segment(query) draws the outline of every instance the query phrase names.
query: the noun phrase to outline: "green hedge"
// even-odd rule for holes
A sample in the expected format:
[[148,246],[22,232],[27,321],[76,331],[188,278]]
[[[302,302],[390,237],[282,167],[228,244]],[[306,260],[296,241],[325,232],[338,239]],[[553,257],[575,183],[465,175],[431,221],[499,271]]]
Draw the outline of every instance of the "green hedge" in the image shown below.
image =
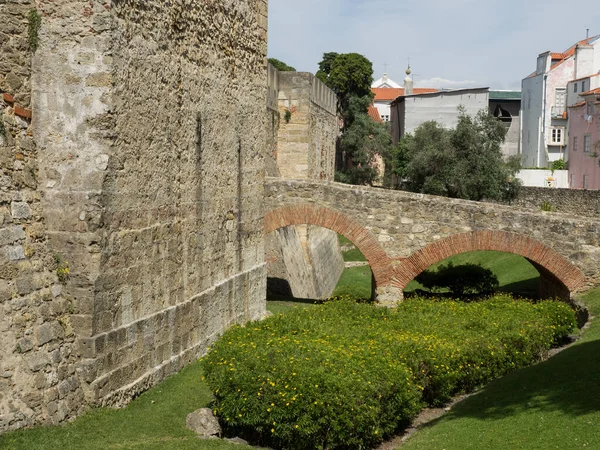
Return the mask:
[[456,393],[469,390],[496,377],[540,359],[554,343],[560,340],[574,328],[574,313],[566,304],[552,302],[528,303],[503,295],[484,302],[470,303],[416,299],[404,302],[397,310],[391,310],[347,302],[333,302],[308,310],[299,310],[244,327],[234,327],[226,333],[203,360],[206,379],[215,395],[214,410],[228,432],[238,434],[256,443],[277,448],[304,449],[364,448],[373,446],[405,425],[427,404],[441,405]]

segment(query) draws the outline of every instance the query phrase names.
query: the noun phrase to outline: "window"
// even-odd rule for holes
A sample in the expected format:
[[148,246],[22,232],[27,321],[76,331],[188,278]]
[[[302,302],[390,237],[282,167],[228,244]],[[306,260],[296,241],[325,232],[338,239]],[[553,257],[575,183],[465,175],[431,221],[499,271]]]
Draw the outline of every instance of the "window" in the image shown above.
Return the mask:
[[574,137],[573,140],[573,146],[572,150],[575,152],[578,151],[578,137]]
[[576,81],[574,84],[574,93],[577,93],[578,91],[578,84]]
[[550,136],[550,141],[549,145],[560,145],[560,146],[564,145],[564,127],[552,127],[550,131],[551,131]]
[[564,88],[556,88],[555,93],[555,104],[557,111],[561,112],[565,110],[566,104],[566,89]]
[[586,134],[584,137],[583,150],[584,153],[588,153],[588,155],[591,151],[591,136],[590,134]]
[[583,187],[584,189],[588,189],[589,187],[589,176],[586,174],[584,174],[583,179]]
[[589,117],[590,116],[594,115],[595,111],[594,104],[591,102],[587,102],[586,107],[586,113]]

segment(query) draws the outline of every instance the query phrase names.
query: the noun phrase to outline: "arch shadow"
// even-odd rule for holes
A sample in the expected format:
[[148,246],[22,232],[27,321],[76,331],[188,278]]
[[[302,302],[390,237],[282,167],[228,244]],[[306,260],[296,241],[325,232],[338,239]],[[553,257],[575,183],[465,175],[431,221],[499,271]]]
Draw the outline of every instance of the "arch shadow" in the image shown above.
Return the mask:
[[332,230],[342,235],[352,242],[363,254],[369,263],[372,270],[376,288],[389,285],[395,276],[391,260],[373,235],[359,223],[337,210],[309,203],[281,207],[265,213],[264,228],[265,234],[273,232],[280,228],[295,225],[314,225]]
[[527,236],[503,231],[485,230],[453,235],[431,244],[416,252],[408,258],[401,260],[395,271],[396,277],[391,284],[403,290],[413,279],[432,265],[440,262],[447,258],[458,254],[476,251],[498,251],[520,255],[527,259],[540,273],[542,280],[542,294],[549,297],[569,298],[571,292],[577,291],[585,285],[585,275],[566,258],[551,248],[534,239]]

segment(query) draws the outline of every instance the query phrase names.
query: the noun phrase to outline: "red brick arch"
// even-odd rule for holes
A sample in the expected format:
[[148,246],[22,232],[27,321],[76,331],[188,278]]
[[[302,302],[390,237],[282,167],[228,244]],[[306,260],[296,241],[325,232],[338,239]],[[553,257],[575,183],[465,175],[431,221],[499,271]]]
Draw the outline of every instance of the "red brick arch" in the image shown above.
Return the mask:
[[585,286],[585,275],[567,259],[549,247],[525,235],[500,231],[488,231],[477,231],[454,235],[431,244],[416,252],[408,258],[403,260],[396,268],[396,277],[391,284],[402,289],[419,274],[431,266],[451,256],[472,251],[499,251],[521,255],[533,263],[540,266],[556,277],[571,293]]
[[391,260],[373,235],[359,223],[337,210],[308,203],[304,204],[281,207],[267,213],[264,220],[265,233],[267,234],[281,228],[294,225],[313,225],[323,227],[335,231],[350,240],[363,254],[369,262],[377,287],[389,285],[395,275]]

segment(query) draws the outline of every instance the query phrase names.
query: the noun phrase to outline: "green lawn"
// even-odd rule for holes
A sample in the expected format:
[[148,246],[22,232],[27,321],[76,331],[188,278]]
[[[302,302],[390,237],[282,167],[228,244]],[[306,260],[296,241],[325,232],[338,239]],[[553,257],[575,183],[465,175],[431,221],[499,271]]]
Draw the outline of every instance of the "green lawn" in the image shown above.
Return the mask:
[[372,281],[372,274],[370,266],[362,266],[358,267],[348,268],[344,270],[332,295],[332,297],[339,297],[346,296],[355,299],[370,299],[372,295],[371,289]]
[[350,249],[342,252],[344,261],[348,262],[361,261],[366,261],[366,257],[362,253],[357,247],[355,247],[353,243],[342,235],[338,234],[338,237],[340,246],[345,246],[350,247]]
[[[457,405],[447,415],[425,427],[403,445],[402,450],[424,450],[511,449],[544,450],[553,449],[568,450],[600,448],[600,322],[596,319],[585,332],[581,341],[545,362],[513,373],[492,383],[473,396]],[[594,316],[600,315],[600,288],[587,293],[582,299]]]
[[[464,264],[479,264],[486,268],[490,269],[498,278],[500,287],[500,291],[516,293],[520,295],[535,295],[537,292],[537,287],[539,279],[539,272],[523,257],[509,253],[490,251],[476,251],[457,255],[447,259],[431,267],[436,268],[441,265],[446,263],[451,262],[456,266]],[[414,280],[406,287],[405,292],[410,293],[417,289],[424,289],[421,284]]]
[[186,429],[185,423],[187,414],[208,405],[211,400],[211,393],[202,379],[202,373],[199,363],[195,363],[138,398],[126,408],[121,410],[103,409],[92,410],[71,424],[61,427],[43,427],[0,435],[0,449],[5,450],[19,449],[28,450],[86,450],[131,449],[155,450],[172,449],[195,449],[218,450],[251,448],[220,441],[202,441],[195,437],[194,433]]

